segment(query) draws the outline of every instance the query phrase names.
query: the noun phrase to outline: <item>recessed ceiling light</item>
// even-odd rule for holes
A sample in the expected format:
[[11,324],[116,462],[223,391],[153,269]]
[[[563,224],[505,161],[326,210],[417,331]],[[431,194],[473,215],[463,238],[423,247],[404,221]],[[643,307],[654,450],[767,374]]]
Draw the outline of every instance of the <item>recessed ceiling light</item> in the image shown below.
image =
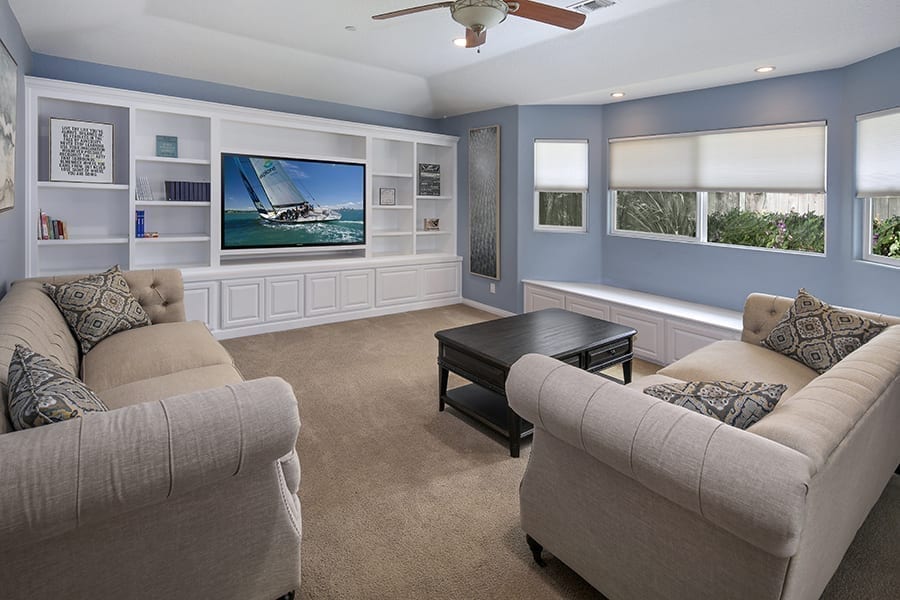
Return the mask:
[[755,69],[754,69],[756,73],[757,73],[763,74],[772,72],[776,69],[775,68],[774,66],[762,66]]
[[357,30],[357,28],[356,27],[352,25],[347,25],[349,26],[345,26],[344,28],[346,31],[353,32]]
[[452,41],[455,46],[464,48],[467,46],[467,42],[466,38],[457,38]]
[[614,98],[621,98],[625,97],[625,93],[621,91],[611,92],[610,96]]

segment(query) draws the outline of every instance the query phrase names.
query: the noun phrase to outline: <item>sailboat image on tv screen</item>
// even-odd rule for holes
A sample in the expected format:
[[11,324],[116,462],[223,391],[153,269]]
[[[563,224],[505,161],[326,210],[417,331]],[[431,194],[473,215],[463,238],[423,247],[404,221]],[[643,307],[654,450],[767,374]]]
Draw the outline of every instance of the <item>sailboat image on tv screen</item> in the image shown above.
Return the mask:
[[[261,219],[267,222],[282,224],[300,224],[337,221],[341,219],[341,212],[319,206],[309,192],[303,193],[294,181],[289,177],[280,161],[276,159],[249,157],[234,157],[243,183]],[[260,198],[251,182],[258,181],[262,189],[264,197]]]

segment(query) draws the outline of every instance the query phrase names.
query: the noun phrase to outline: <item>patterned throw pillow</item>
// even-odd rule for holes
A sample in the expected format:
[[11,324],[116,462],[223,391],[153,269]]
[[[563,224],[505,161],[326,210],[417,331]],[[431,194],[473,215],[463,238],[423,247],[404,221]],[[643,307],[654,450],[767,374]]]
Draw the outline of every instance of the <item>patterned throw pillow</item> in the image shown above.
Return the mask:
[[764,340],[763,345],[802,363],[819,373],[823,373],[865,343],[887,328],[887,324],[862,317],[834,308],[811,295],[801,288],[792,306]]
[[118,332],[151,324],[149,317],[133,295],[118,265],[105,272],[67,283],[58,285],[44,284],[45,289],[62,313],[80,344],[83,354],[87,353],[102,340]]
[[729,425],[745,429],[758,421],[771,411],[787,388],[785,384],[775,384],[756,382],[713,381],[692,381],[683,383],[656,384],[645,389],[644,393],[719,420]]
[[17,430],[30,428],[83,416],[88,413],[108,410],[101,400],[79,380],[75,378],[56,362],[20,345],[16,346],[10,361],[8,379],[8,409],[13,427]]

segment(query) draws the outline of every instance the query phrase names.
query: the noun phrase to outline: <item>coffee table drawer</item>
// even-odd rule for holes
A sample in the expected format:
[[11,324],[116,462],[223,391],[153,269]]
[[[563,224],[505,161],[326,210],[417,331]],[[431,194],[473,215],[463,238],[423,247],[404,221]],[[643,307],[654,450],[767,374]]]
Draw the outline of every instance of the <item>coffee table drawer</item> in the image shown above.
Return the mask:
[[484,384],[491,384],[494,388],[504,389],[506,374],[503,369],[486,363],[480,359],[442,344],[439,359],[454,371],[467,376],[470,380]]
[[592,370],[631,353],[631,339],[616,344],[612,346],[589,350],[587,353],[587,369]]

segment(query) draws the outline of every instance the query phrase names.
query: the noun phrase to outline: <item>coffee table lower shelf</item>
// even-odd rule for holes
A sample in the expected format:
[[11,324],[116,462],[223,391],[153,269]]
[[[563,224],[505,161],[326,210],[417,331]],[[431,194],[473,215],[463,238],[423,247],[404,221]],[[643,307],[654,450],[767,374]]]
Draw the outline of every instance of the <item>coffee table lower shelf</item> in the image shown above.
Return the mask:
[[[533,434],[533,425],[520,417],[509,408],[507,400],[504,395],[498,394],[476,384],[470,384],[449,390],[440,398],[445,404],[452,407],[459,412],[479,422],[508,439],[515,437],[514,431],[516,423],[512,420],[517,420],[519,425],[519,439],[523,439]],[[514,456],[518,456],[518,444],[515,444],[515,452]]]

